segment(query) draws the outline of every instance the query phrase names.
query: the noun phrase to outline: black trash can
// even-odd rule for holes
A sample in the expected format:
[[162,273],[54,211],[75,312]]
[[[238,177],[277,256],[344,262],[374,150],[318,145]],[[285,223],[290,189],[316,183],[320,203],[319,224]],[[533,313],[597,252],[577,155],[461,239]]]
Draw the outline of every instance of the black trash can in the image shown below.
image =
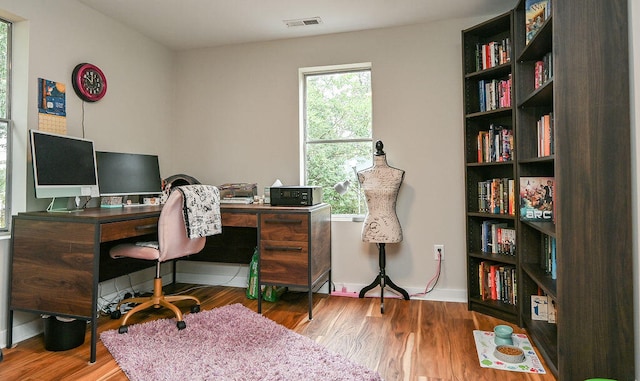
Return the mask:
[[51,351],[65,351],[79,346],[84,343],[87,323],[83,320],[52,316],[43,316],[44,322],[44,335],[45,349]]

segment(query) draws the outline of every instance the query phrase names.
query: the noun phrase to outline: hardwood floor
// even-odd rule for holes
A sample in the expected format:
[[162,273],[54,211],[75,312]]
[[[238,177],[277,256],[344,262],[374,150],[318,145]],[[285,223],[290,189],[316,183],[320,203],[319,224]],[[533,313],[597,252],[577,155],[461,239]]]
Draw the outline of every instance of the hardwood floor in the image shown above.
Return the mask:
[[[448,381],[517,380],[556,381],[552,374],[538,375],[486,369],[479,366],[472,331],[478,329],[490,331],[496,324],[506,324],[503,321],[467,310],[466,304],[462,303],[393,299],[385,299],[385,314],[380,313],[380,301],[377,297],[363,299],[315,294],[314,299],[313,321],[307,319],[307,293],[286,293],[278,303],[263,302],[263,314],[274,321],[314,340],[354,361],[377,371],[386,380]],[[97,345],[97,362],[89,364],[89,334],[84,344],[68,351],[52,352],[45,350],[42,335],[26,340],[9,349],[3,349],[4,361],[0,363],[0,380],[106,380],[111,381],[128,380],[100,340]],[[256,311],[258,302],[245,298],[245,289],[216,286],[207,286],[194,288],[190,293],[200,298],[204,310],[235,303],[240,303]],[[152,311],[152,315],[142,312],[131,317],[130,323],[168,316],[161,311]],[[98,332],[118,328],[118,321],[105,316],[99,319]],[[188,312],[188,303],[180,307]],[[183,290],[191,285],[178,285]],[[515,332],[523,332],[519,327],[514,327]]]

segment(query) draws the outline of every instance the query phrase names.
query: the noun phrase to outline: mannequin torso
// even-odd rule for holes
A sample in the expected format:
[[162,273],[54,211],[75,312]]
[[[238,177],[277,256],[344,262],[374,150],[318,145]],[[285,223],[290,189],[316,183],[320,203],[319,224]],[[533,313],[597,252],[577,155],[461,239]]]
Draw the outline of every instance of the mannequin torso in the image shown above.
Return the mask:
[[368,211],[364,223],[362,233],[362,240],[365,242],[388,243],[396,243],[403,240],[402,230],[395,210],[398,192],[404,176],[404,171],[387,165],[386,155],[383,153],[374,155],[374,163],[372,167],[358,172],[358,179],[365,194]]

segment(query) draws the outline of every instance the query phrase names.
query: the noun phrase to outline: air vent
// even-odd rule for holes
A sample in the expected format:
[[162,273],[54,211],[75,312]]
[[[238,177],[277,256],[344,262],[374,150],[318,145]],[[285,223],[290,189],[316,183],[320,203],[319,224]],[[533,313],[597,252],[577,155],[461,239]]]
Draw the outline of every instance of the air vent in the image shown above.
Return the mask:
[[286,20],[282,21],[288,26],[286,27],[299,27],[304,26],[317,25],[322,23],[322,21],[320,17],[312,17],[314,18],[310,18],[291,20]]

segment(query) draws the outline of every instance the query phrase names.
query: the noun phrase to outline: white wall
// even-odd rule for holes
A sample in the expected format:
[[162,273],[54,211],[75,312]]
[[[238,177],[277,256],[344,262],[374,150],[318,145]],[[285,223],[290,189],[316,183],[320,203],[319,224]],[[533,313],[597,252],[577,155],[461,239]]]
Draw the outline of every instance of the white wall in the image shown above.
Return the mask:
[[[461,30],[480,21],[476,20],[451,20],[424,25],[230,46],[182,52],[176,60],[177,73],[176,96],[177,124],[185,128],[176,129],[172,139],[176,147],[174,161],[176,168],[183,168],[202,181],[217,184],[228,182],[257,182],[260,190],[278,178],[291,186],[299,183],[298,69],[302,67],[368,62],[372,62],[374,140],[383,140],[389,164],[407,171],[398,199],[398,213],[404,232],[404,242],[387,246],[387,272],[394,282],[410,291],[422,291],[436,271],[432,248],[434,244],[445,244],[446,257],[435,297],[466,300],[463,162],[461,54]],[[333,272],[336,285],[347,284],[358,289],[373,280],[378,273],[378,258],[376,246],[360,242],[361,223],[333,222]]]
[[[170,137],[173,93],[173,52],[73,0],[0,0],[0,15],[15,22],[13,81],[13,115],[14,119],[12,209],[13,213],[34,209],[33,187],[28,185],[27,174],[31,169],[27,162],[27,132],[29,128],[37,128],[37,78],[44,78],[65,83],[67,87],[67,123],[69,135],[82,136],[82,124],[84,119],[85,136],[95,141],[96,149],[160,154],[162,168],[169,167],[169,157],[161,154],[171,149]],[[103,69],[108,79],[108,92],[104,99],[96,103],[85,103],[84,107],[73,91],[70,78],[73,68],[80,62],[94,63]],[[7,312],[6,292],[8,285],[8,240],[3,238],[0,242],[0,347],[4,347]],[[23,324],[27,328],[19,327],[14,337],[18,341],[38,329],[37,324]],[[32,315],[16,314],[14,325],[18,326],[32,319]]]

